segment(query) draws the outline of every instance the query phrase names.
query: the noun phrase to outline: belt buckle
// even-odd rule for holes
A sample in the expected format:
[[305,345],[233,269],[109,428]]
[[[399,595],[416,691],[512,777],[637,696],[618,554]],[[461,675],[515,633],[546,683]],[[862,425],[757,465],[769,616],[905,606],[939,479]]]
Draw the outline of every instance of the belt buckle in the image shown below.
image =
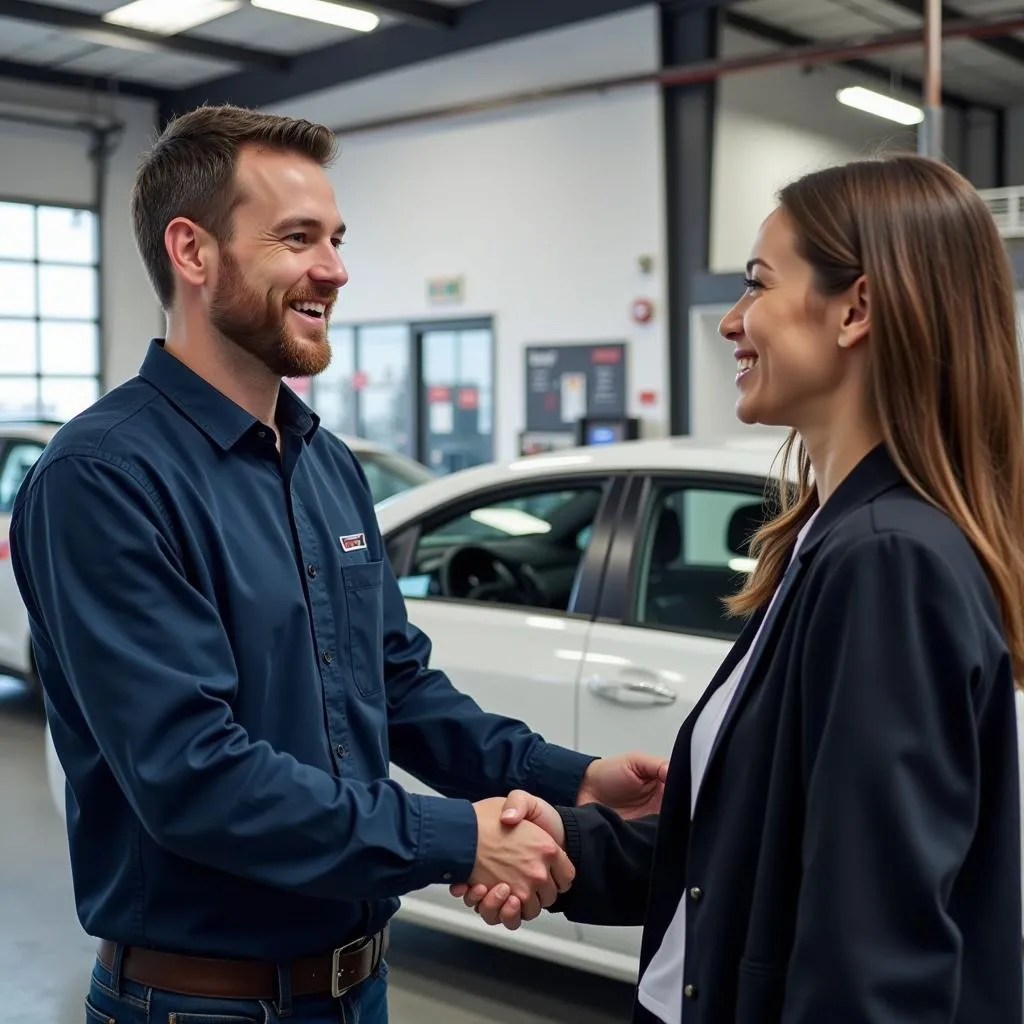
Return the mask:
[[340,983],[342,971],[340,964],[341,957],[346,953],[362,947],[372,939],[365,937],[361,937],[345,945],[335,949],[332,954],[331,989],[332,998],[338,999],[355,986],[355,983],[342,987]]

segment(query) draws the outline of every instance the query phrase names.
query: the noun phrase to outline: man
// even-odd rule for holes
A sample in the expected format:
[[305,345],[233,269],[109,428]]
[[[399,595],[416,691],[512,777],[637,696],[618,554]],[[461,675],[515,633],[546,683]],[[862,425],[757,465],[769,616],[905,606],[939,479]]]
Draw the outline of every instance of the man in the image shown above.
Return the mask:
[[[268,1009],[299,1024],[349,1018],[384,1023],[387,925],[402,894],[436,883],[509,884],[524,902],[549,905],[572,881],[572,865],[546,832],[530,822],[510,829],[498,820],[504,793],[522,787],[560,804],[599,801],[629,814],[647,813],[660,803],[663,762],[641,756],[599,761],[547,743],[521,723],[485,713],[429,664],[430,641],[410,623],[383,548],[367,483],[354,457],[281,382],[282,377],[317,375],[331,359],[326,326],[347,273],[339,254],[344,230],[327,174],[335,139],[323,126],[231,108],[202,108],[172,123],[140,165],[131,200],[136,241],[167,318],[166,340],[152,342],[138,377],[115,389],[59,431],[19,493],[11,524],[12,560],[26,606],[55,745],[68,779],[68,829],[78,911],[85,930],[102,939],[88,999],[89,1020],[265,1019]],[[410,795],[387,777],[392,760],[445,796]]]

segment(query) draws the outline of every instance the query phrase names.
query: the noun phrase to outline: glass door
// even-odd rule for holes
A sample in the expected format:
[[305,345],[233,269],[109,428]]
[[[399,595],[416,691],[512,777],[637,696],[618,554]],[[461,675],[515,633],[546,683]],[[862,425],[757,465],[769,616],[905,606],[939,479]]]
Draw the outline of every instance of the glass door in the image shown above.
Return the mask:
[[420,373],[420,430],[419,459],[437,473],[447,473],[493,460],[493,330],[489,321],[419,326],[416,331]]
[[405,324],[359,326],[354,379],[354,387],[358,397],[356,431],[360,437],[414,458],[416,444],[412,384],[412,337],[410,327]]

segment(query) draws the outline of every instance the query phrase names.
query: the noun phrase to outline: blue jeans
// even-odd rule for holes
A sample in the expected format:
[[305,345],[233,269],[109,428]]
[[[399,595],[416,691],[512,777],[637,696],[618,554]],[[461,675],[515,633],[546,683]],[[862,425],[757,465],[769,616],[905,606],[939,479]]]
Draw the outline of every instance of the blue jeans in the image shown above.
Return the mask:
[[336,1000],[329,995],[292,998],[289,1007],[272,1002],[203,998],[179,995],[140,985],[122,978],[118,987],[110,972],[97,960],[93,970],[89,992],[85,1002],[85,1024],[388,1024],[387,995],[388,964],[382,962],[377,973]]

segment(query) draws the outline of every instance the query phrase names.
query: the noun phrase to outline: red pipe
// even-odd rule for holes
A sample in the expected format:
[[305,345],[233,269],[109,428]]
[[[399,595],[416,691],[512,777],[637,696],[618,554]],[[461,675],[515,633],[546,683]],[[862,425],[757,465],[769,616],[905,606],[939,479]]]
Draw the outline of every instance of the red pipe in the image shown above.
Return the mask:
[[[856,39],[823,41],[767,53],[720,59],[638,74],[550,87],[347,125],[333,129],[340,135],[371,131],[483,112],[524,104],[642,85],[659,84],[664,87],[699,84],[730,74],[795,64],[808,65],[840,62],[878,53],[922,44],[922,29],[914,29]],[[1004,36],[1024,31],[1024,15],[1016,14],[998,19],[962,18],[942,24],[941,36],[945,38]]]

